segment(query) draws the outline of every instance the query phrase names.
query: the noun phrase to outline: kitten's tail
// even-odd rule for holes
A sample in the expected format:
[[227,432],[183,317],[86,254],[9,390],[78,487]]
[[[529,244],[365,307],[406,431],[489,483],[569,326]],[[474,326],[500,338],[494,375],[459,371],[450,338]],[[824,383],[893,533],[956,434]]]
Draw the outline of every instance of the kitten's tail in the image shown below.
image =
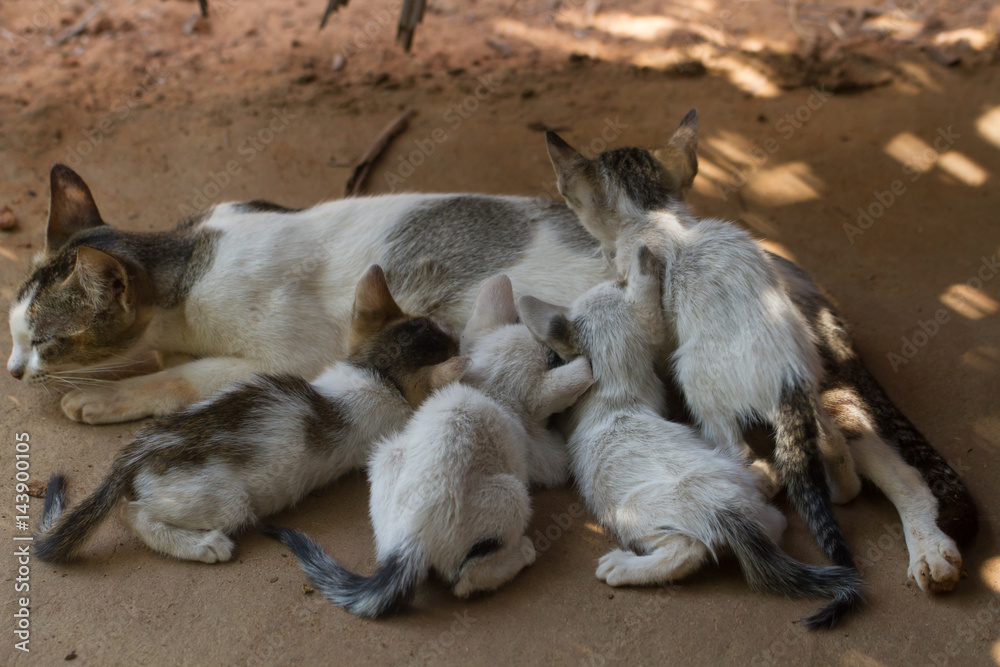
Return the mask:
[[65,484],[66,479],[64,475],[60,474],[52,474],[49,479],[44,499],[43,512],[39,522],[38,531],[40,533],[50,530],[65,508],[66,495]]
[[718,517],[719,528],[741,565],[747,582],[754,590],[778,592],[792,598],[807,598],[830,597],[834,598],[814,614],[801,620],[810,629],[833,628],[844,615],[858,609],[864,604],[863,583],[856,570],[841,566],[823,567],[810,565],[799,562],[780,549],[759,523],[736,511],[726,509],[720,511]]
[[299,559],[301,567],[314,587],[333,603],[358,616],[370,618],[376,618],[407,605],[412,598],[416,587],[426,575],[427,569],[422,558],[415,549],[403,549],[389,555],[373,575],[366,577],[351,572],[341,566],[323,551],[322,547],[303,533],[282,527],[266,526],[262,530],[265,535],[283,542]]
[[824,552],[835,564],[846,568],[855,569],[854,561],[833,511],[829,488],[818,442],[820,433],[816,402],[811,391],[803,385],[790,385],[782,391],[778,410],[772,420],[775,426],[775,441],[774,462],[781,481],[798,512],[805,520]]
[[61,516],[65,501],[65,478],[61,475],[53,475],[49,481],[40,527],[42,531],[34,542],[34,552],[42,561],[59,562],[70,560],[94,530],[100,525],[122,497],[131,491],[133,478],[123,459],[119,457],[115,461],[99,487],[69,512]]

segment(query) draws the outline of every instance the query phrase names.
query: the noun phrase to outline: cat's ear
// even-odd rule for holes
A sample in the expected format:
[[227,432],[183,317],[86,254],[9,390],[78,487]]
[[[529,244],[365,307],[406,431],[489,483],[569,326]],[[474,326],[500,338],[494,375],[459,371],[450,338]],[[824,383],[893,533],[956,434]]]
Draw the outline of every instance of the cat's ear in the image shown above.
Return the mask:
[[589,161],[559,136],[555,132],[547,131],[545,135],[549,157],[561,184],[565,178],[572,174],[581,172]]
[[421,368],[406,385],[404,395],[406,399],[414,409],[418,408],[434,391],[458,381],[462,379],[471,365],[472,361],[469,357],[461,356],[456,356],[438,364]]
[[572,361],[549,371],[545,375],[543,387],[544,412],[550,414],[561,412],[576,403],[579,398],[594,382],[591,365],[588,359],[584,357],[578,357]]
[[352,312],[351,332],[352,338],[364,339],[376,333],[392,321],[406,317],[394,299],[388,287],[384,272],[379,265],[370,265],[357,284]]
[[478,336],[494,330],[504,325],[516,323],[518,316],[511,282],[506,275],[501,274],[487,280],[478,290],[471,315],[462,334],[462,341],[474,341]]
[[698,171],[697,151],[698,145],[698,118],[696,109],[691,109],[685,116],[677,129],[669,140],[664,146],[653,153],[665,170],[665,180],[664,184],[670,191],[681,197],[691,186]]
[[662,285],[664,270],[664,262],[645,244],[641,242],[634,245],[626,278],[628,294],[638,303],[647,303],[659,309],[662,296]]
[[50,253],[57,251],[77,232],[104,224],[90,190],[81,177],[68,167],[57,163],[50,172],[50,185],[51,189],[49,213],[46,235],[45,252]]
[[568,318],[568,309],[545,302],[530,296],[524,296],[518,302],[517,308],[522,321],[539,341],[553,350],[564,360],[568,360],[578,356],[580,352],[574,340],[574,326]]
[[461,356],[456,356],[438,364],[428,368],[428,383],[432,391],[461,380],[464,375],[471,365],[472,361],[469,357]]
[[127,311],[133,304],[133,292],[126,268],[122,261],[113,254],[87,246],[77,248],[75,269],[68,279],[76,281],[93,304],[103,307],[113,304],[117,304]]

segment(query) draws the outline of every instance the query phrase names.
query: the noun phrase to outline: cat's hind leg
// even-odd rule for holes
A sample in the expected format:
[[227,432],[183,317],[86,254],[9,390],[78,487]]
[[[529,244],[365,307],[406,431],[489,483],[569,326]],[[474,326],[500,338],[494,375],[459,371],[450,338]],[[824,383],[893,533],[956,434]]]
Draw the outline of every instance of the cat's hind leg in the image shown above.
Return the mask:
[[821,429],[821,436],[819,442],[820,451],[823,457],[830,489],[831,501],[836,504],[844,504],[855,498],[861,491],[861,480],[858,474],[852,453],[843,434],[833,421],[824,408],[817,411]]
[[924,592],[950,592],[959,581],[962,562],[961,554],[955,542],[937,526],[938,501],[919,472],[904,461],[899,454],[872,430],[866,428],[850,443],[859,471],[874,483],[896,507],[901,518],[909,559],[908,575]]
[[704,543],[687,535],[673,534],[660,540],[658,545],[647,555],[639,555],[631,551],[616,549],[601,557],[596,572],[597,578],[612,586],[657,584],[682,579],[699,569],[710,556],[710,552]]
[[472,592],[494,590],[511,579],[524,568],[532,564],[536,558],[536,552],[530,539],[522,535],[513,545],[507,546],[498,552],[470,560],[461,569],[458,580],[453,588],[454,594],[459,597],[468,597]]
[[228,561],[232,556],[234,543],[224,532],[218,529],[209,530],[182,528],[165,522],[155,515],[148,505],[142,501],[131,501],[124,506],[123,517],[138,537],[154,550],[184,560],[193,560],[211,563]]

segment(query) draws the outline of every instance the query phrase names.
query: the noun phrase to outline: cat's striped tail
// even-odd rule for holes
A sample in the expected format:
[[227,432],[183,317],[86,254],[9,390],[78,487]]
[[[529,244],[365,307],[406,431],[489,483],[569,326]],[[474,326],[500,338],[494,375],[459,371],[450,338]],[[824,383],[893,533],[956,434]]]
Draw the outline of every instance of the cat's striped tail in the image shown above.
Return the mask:
[[322,547],[304,533],[276,526],[266,526],[261,530],[264,534],[285,544],[298,558],[302,569],[314,587],[333,603],[358,616],[370,618],[376,618],[398,609],[409,603],[417,586],[426,575],[427,569],[416,549],[402,549],[389,555],[374,574],[368,577],[356,574],[344,568],[323,551]]
[[724,509],[719,512],[717,518],[719,531],[740,563],[747,582],[754,590],[777,592],[792,598],[813,598],[828,597],[833,599],[814,614],[800,621],[811,629],[833,628],[844,615],[858,609],[864,604],[863,583],[857,571],[851,568],[836,566],[819,567],[802,563],[792,558],[775,544],[762,525],[738,511]]
[[774,464],[779,477],[796,509],[806,522],[823,551],[835,564],[846,568],[855,569],[854,561],[843,534],[834,514],[824,464],[819,447],[820,430],[817,412],[818,408],[813,392],[807,386],[788,384],[782,392],[778,408],[772,418],[775,428]]
[[42,561],[61,562],[70,560],[91,534],[106,518],[122,497],[131,491],[133,478],[122,457],[118,456],[100,486],[69,512],[61,514],[65,503],[65,478],[61,475],[53,475],[49,480],[40,527],[42,531],[35,539],[34,552]]

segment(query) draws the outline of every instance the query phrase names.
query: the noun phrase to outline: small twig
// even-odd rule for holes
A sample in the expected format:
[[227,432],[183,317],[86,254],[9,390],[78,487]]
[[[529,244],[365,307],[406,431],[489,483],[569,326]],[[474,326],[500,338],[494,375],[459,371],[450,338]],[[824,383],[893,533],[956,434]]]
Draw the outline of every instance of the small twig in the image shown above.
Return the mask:
[[57,45],[61,45],[73,38],[85,32],[89,23],[103,8],[99,5],[95,5],[88,10],[77,24],[67,30],[56,42]]
[[387,126],[368,150],[362,155],[345,187],[344,197],[360,195],[363,191],[369,174],[375,162],[390,144],[393,139],[405,130],[411,117],[417,113],[414,109],[407,109]]

